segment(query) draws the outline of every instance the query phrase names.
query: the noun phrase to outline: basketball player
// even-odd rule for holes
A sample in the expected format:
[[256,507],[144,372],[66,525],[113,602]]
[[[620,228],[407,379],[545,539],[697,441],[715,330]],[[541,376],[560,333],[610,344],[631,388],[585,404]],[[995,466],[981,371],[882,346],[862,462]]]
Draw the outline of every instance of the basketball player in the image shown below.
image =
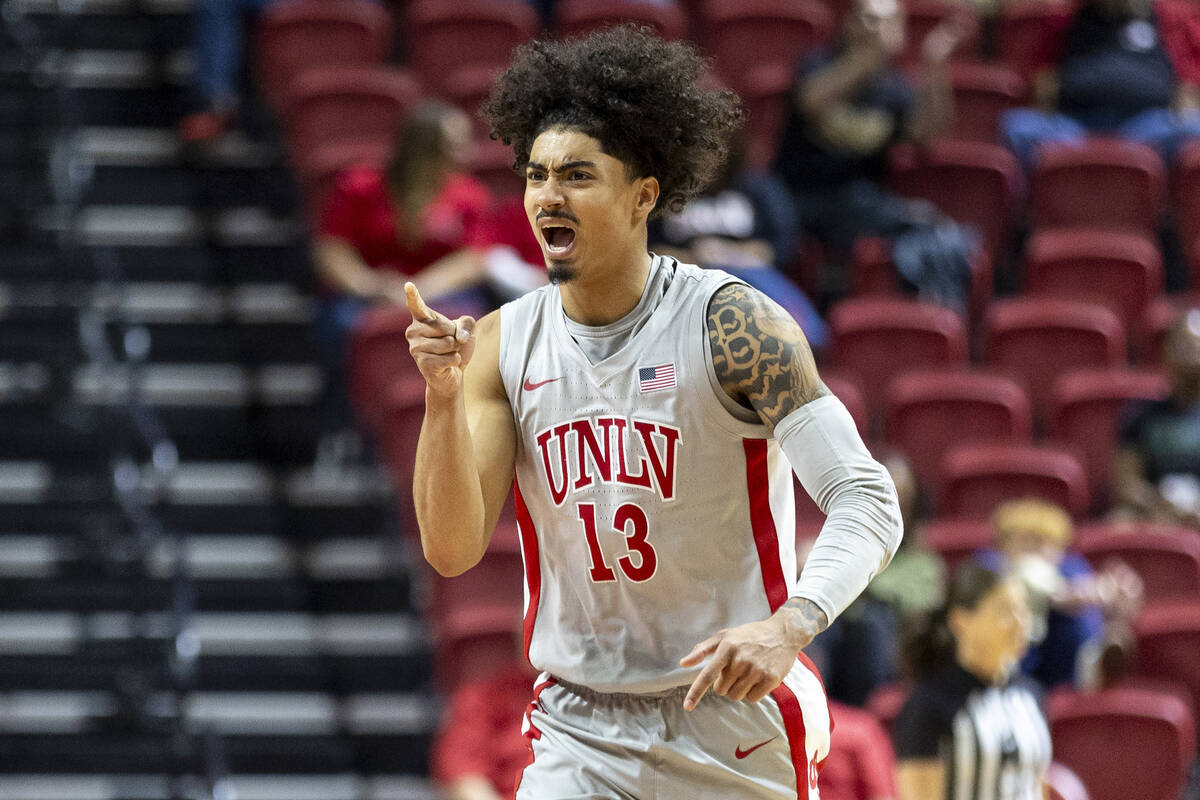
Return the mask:
[[[408,288],[410,348],[427,382],[426,412],[417,450],[414,495],[425,557],[444,576],[458,575],[480,561],[512,485],[527,573],[524,649],[541,674],[524,721],[531,760],[516,783],[518,800],[585,798],[816,798],[816,772],[828,752],[831,723],[820,679],[800,650],[853,600],[890,558],[902,533],[894,486],[866,450],[846,409],[822,386],[801,329],[776,304],[723,272],[705,270],[647,253],[646,222],[650,215],[678,209],[717,173],[740,113],[734,94],[700,87],[704,63],[688,44],[663,42],[629,27],[578,40],[532,43],[518,49],[486,106],[496,136],[512,147],[526,180],[525,209],[543,252],[552,283],[479,320],[448,319],[426,306],[413,286]],[[829,517],[797,583],[790,466]]]

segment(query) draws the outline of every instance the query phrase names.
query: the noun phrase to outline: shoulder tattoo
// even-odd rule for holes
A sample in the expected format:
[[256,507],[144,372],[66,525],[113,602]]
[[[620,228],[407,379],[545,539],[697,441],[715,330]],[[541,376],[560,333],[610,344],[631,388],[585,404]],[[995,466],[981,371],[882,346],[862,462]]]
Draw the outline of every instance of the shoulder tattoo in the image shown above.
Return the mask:
[[818,375],[811,349],[796,322],[781,308],[759,292],[743,284],[730,284],[719,289],[710,300],[707,315],[707,332],[716,375],[727,394],[743,405],[754,409],[771,428],[797,408],[828,393]]

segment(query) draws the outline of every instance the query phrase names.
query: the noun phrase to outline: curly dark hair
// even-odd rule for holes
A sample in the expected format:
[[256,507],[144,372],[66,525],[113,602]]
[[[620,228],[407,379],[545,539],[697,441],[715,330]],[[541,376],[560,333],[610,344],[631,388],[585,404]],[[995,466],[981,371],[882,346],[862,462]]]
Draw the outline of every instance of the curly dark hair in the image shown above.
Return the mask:
[[649,29],[626,24],[581,38],[558,40],[534,40],[516,49],[511,67],[497,78],[482,112],[492,125],[492,137],[514,148],[516,170],[524,170],[535,138],[544,131],[558,126],[578,130],[596,139],[607,153],[625,163],[632,179],[654,176],[660,183],[660,196],[654,215],[666,208],[675,213],[717,177],[729,151],[730,139],[743,120],[739,97],[731,90],[703,88],[702,81],[709,65],[692,44],[658,39]]

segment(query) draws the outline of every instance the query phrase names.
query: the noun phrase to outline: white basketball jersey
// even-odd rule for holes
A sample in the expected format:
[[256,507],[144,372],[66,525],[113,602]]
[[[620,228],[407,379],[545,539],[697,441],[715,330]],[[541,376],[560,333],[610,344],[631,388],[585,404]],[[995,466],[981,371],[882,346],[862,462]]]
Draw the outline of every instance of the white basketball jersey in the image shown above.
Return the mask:
[[717,288],[737,280],[727,274],[656,257],[658,267],[677,272],[646,324],[614,354],[593,366],[569,334],[557,286],[546,286],[502,307],[500,369],[518,428],[515,496],[526,572],[524,636],[526,655],[534,666],[561,679],[604,692],[655,692],[692,682],[699,668],[681,669],[677,663],[696,644],[723,629],[768,617],[788,596],[795,583],[794,501],[790,466],[762,424],[738,420],[720,400],[706,329],[707,306]]

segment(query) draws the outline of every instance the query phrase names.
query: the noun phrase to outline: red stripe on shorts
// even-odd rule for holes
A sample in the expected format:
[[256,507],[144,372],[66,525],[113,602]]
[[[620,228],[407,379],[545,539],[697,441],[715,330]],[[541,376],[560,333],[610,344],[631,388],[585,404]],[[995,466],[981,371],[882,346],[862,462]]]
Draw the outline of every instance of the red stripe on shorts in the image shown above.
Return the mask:
[[806,729],[799,701],[791,689],[786,684],[782,683],[770,693],[781,712],[790,748],[792,761],[796,776],[798,797],[807,797],[808,773],[808,759],[806,745]]
[[526,762],[522,766],[515,779],[514,788],[514,797],[518,791],[526,768],[532,765],[535,759],[533,748],[533,741],[541,738],[542,732],[533,724],[532,714],[538,705],[541,693],[548,687],[555,685],[556,680],[551,677],[534,687],[533,698],[526,710],[525,717],[528,727],[525,733],[527,740],[528,753]]
[[770,486],[767,454],[768,450],[767,439],[744,438],[743,442],[746,459],[746,473],[751,525],[755,543],[759,558],[764,588],[771,613],[775,612],[787,599],[788,591],[780,559],[778,534],[770,505]]
[[514,504],[523,556],[526,582],[529,597],[523,620],[523,644],[525,659],[529,661],[530,647],[540,599],[540,566],[537,533],[522,496],[518,482],[514,479]]

